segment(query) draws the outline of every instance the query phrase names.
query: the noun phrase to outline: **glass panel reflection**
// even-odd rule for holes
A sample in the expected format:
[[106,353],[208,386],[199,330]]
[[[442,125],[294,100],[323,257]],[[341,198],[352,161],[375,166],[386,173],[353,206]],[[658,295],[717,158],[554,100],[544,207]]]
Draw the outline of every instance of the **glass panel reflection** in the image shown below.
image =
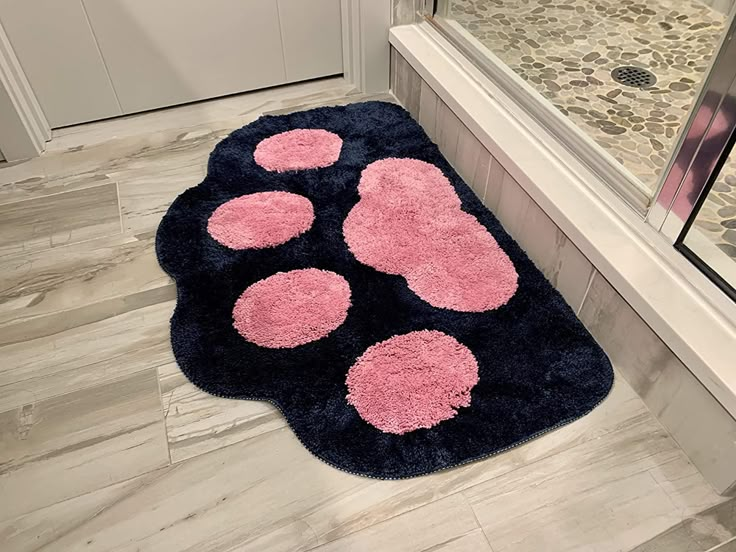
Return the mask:
[[685,247],[684,252],[703,270],[736,299],[736,154],[732,149],[706,196],[695,210],[680,242]]

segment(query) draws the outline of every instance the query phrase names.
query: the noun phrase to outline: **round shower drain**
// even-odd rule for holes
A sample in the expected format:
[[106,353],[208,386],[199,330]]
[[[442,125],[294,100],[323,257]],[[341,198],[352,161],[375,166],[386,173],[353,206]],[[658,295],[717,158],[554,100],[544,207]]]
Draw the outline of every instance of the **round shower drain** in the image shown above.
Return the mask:
[[611,74],[614,80],[619,83],[628,86],[638,88],[647,88],[653,86],[657,81],[656,76],[648,70],[632,66],[622,66],[614,69]]

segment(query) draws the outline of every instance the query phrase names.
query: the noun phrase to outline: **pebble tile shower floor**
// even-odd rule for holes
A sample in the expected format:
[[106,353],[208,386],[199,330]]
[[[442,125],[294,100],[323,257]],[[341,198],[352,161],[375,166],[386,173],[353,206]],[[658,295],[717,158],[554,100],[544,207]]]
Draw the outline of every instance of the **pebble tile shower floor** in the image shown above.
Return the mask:
[[[722,32],[724,16],[697,1],[655,0],[641,4],[629,0],[458,0],[452,2],[450,17],[456,20],[513,70],[557,107],[652,190],[674,144],[677,133],[686,116]],[[643,90],[619,84],[610,75],[619,66],[635,66],[648,69],[656,75],[657,82],[653,87]]]

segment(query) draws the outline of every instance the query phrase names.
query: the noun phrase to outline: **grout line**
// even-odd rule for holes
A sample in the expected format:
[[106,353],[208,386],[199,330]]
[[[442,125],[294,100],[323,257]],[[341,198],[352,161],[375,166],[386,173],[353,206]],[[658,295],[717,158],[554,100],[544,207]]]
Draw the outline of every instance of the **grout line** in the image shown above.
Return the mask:
[[433,126],[433,137],[430,137],[435,144],[439,146],[439,129],[438,131],[439,118],[441,110],[441,104],[444,105],[444,103],[436,93],[432,89],[432,93],[434,96],[435,101],[434,103]]
[[118,95],[113,83],[107,63],[101,51],[99,41],[91,24],[84,0],[79,0],[87,24],[94,41],[97,52],[102,63],[112,92],[119,111],[121,115],[125,115],[118,97]]
[[167,421],[167,417],[164,411],[162,390],[161,385],[161,377],[159,369],[163,365],[159,365],[154,368],[155,371],[159,401],[159,410],[161,415],[161,419],[163,432],[163,437],[165,442],[168,459],[168,465],[172,465],[171,450],[169,438],[169,433]]
[[122,209],[120,191],[119,186],[119,182],[115,181],[116,196],[118,211],[119,218],[120,234],[124,234],[125,232],[123,221]]
[[[500,202],[500,190],[499,193],[499,202],[495,206],[493,212],[486,204],[486,197],[488,194],[488,187],[490,183],[490,177],[493,166],[497,162],[491,153],[485,150],[488,153],[489,157],[486,173],[482,180],[483,184],[483,192],[480,198],[484,206],[491,212],[494,217],[497,217],[497,213]],[[481,151],[485,149],[481,144]],[[480,155],[479,153],[478,159],[480,160],[482,151]],[[502,185],[499,183],[499,187]]]
[[594,278],[597,273],[595,266],[591,262],[591,273],[588,280],[585,291],[580,302],[580,304],[575,311],[576,316],[580,314],[590,291]]
[[473,506],[469,501],[463,490],[458,493],[470,509],[473,515],[477,525],[484,537],[485,541],[486,541],[491,552],[494,552],[494,549],[491,543],[489,538],[484,529],[483,526],[479,520],[476,512]]
[[454,160],[451,164],[453,168],[457,165],[459,152],[458,151],[461,128],[466,128],[456,115],[453,114],[457,122],[458,122],[457,127],[457,131],[454,146],[452,150],[453,152],[453,156]]
[[284,77],[288,84],[289,78],[287,68],[285,47],[284,42],[283,24],[280,12],[280,0],[276,0],[275,2],[279,27],[279,35],[281,47],[283,71],[284,71]]

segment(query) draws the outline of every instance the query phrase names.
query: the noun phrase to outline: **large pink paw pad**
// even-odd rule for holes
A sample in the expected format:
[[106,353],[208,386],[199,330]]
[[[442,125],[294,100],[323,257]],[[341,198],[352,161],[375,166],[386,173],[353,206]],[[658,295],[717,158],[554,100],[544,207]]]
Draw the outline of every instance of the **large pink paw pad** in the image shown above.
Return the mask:
[[478,381],[478,364],[470,350],[452,337],[439,331],[422,330],[396,336],[369,347],[350,369],[347,376],[348,402],[353,405],[364,420],[385,433],[402,434],[422,428],[429,428],[455,416],[457,408],[470,406],[470,391]]
[[258,144],[254,153],[254,158],[257,164],[270,171],[282,172],[286,171],[322,168],[332,165],[338,160],[342,146],[342,139],[334,133],[321,129],[297,129],[277,134],[265,139]]
[[348,215],[343,226],[344,237],[351,251],[359,261],[382,272],[403,276],[413,292],[433,306],[467,312],[478,312],[495,309],[507,303],[517,289],[517,273],[511,261],[492,236],[473,216],[461,210],[461,203],[450,182],[436,166],[419,160],[390,158],[371,163],[362,173],[358,190],[361,198]]
[[282,244],[301,234],[310,228],[314,220],[314,211],[311,202],[303,196],[286,192],[261,192],[238,197],[219,206],[209,218],[207,229],[210,235],[221,244],[236,250],[265,248]]
[[245,290],[236,302],[233,311],[234,328],[248,341],[267,348],[291,348],[323,338],[345,321],[351,302],[351,291],[348,283],[342,276],[329,271],[310,268],[277,273],[252,285]]

